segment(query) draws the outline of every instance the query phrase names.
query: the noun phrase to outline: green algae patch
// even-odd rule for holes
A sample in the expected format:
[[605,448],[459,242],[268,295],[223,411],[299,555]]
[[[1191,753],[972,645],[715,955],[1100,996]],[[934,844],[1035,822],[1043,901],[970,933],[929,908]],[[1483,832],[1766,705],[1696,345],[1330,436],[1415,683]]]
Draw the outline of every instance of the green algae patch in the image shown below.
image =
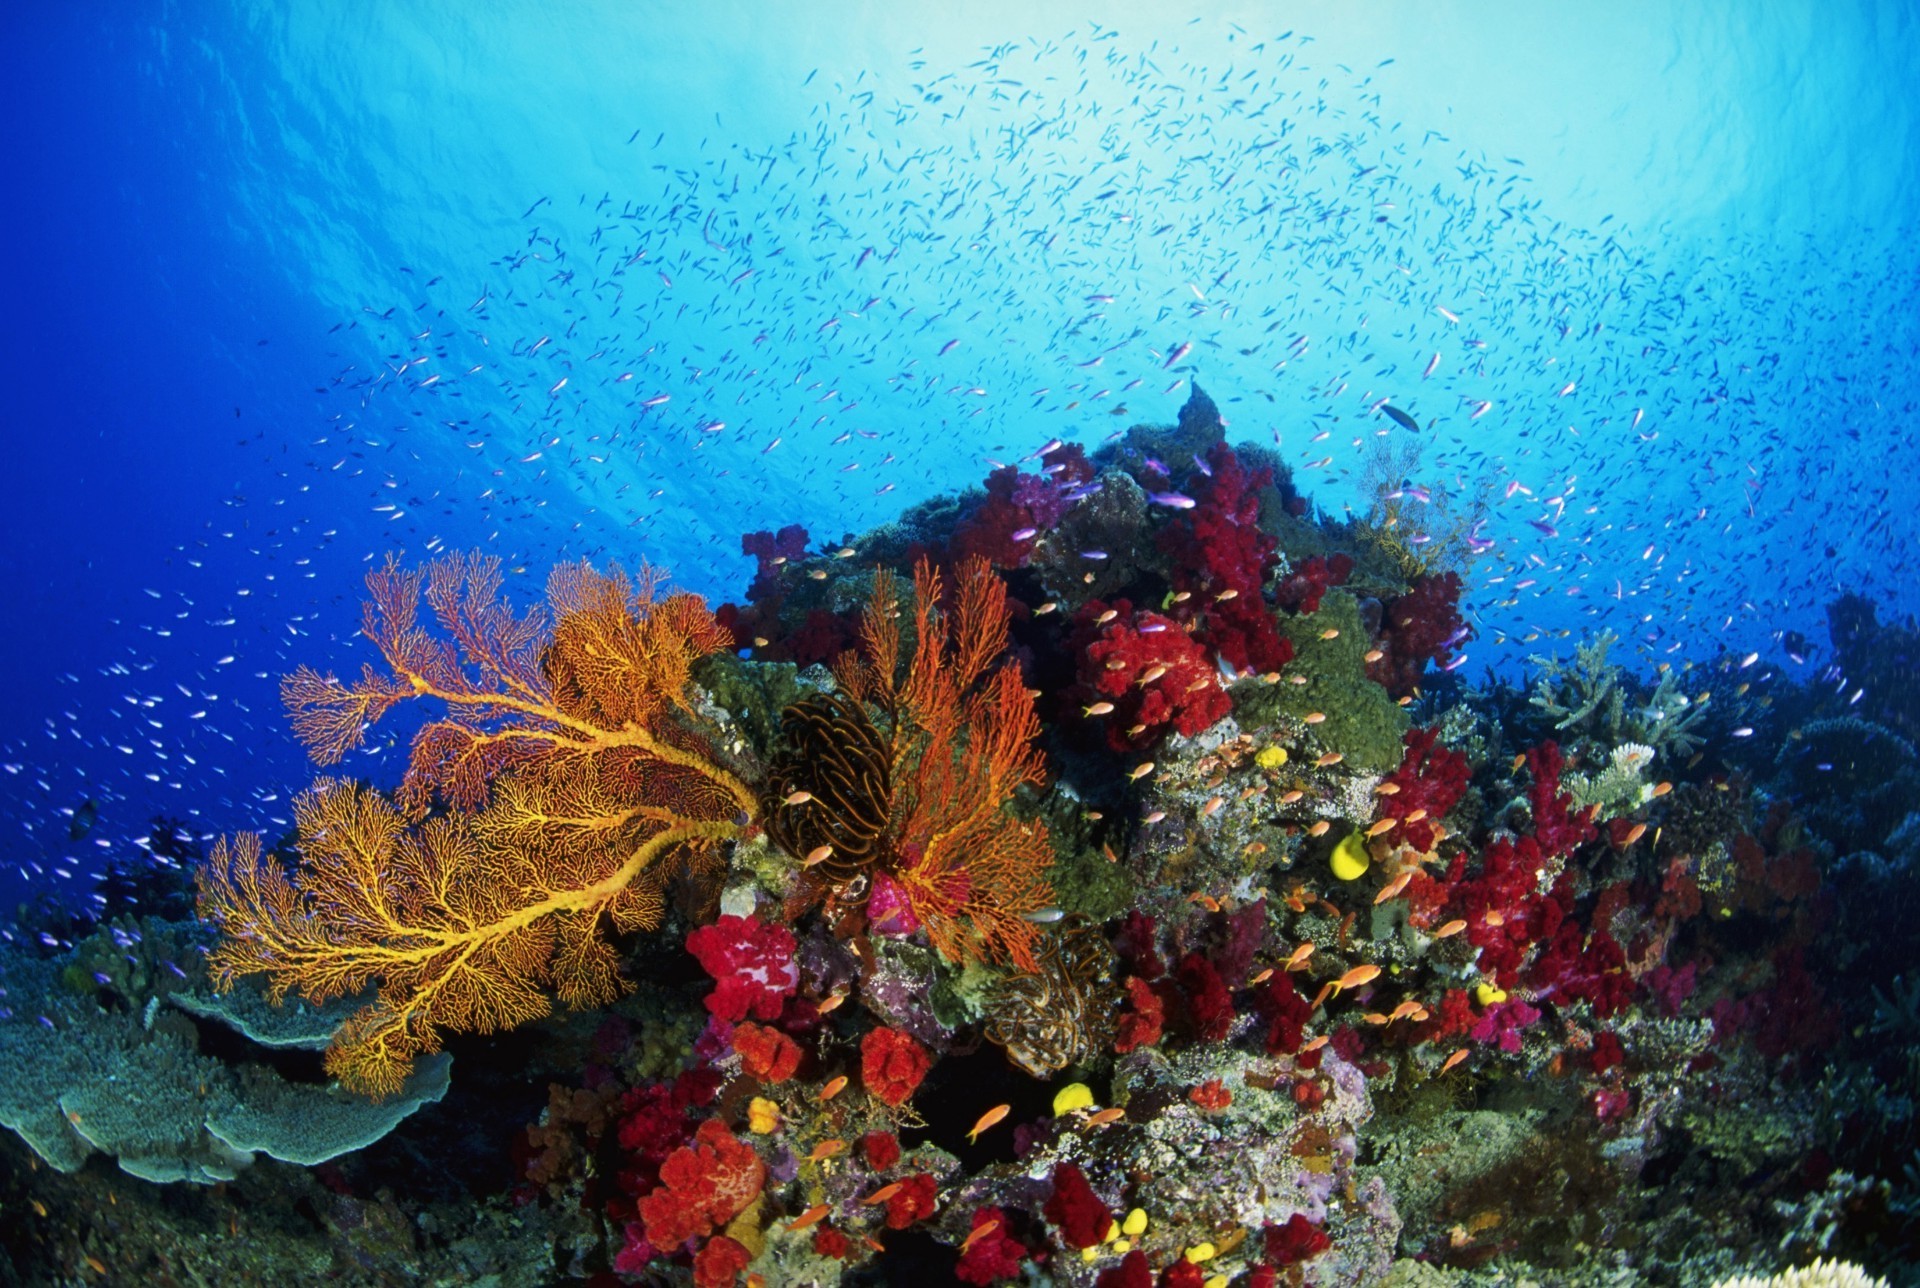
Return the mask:
[[[1409,718],[1383,687],[1366,677],[1364,655],[1370,644],[1357,600],[1349,591],[1329,590],[1316,613],[1279,617],[1280,630],[1293,644],[1294,660],[1283,669],[1280,683],[1241,682],[1233,687],[1235,720],[1252,733],[1319,712],[1326,718],[1312,729],[1316,741],[1328,750],[1342,753],[1348,766],[1363,772],[1388,773],[1399,765]],[[1324,638],[1329,630],[1338,632],[1332,639]],[[1293,683],[1295,677],[1305,677],[1305,683]]]

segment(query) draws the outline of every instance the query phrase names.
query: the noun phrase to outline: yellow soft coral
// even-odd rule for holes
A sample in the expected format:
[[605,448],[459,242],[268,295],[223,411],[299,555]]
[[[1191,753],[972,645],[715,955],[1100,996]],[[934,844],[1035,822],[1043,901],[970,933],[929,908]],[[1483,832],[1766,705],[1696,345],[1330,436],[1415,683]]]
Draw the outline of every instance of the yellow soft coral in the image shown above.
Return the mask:
[[[436,1050],[443,1030],[496,1031],[548,1013],[548,989],[575,1006],[609,1001],[620,989],[614,954],[597,932],[600,916],[625,931],[657,926],[672,862],[710,864],[756,809],[756,793],[720,764],[698,730],[686,689],[692,661],[731,642],[697,596],[656,597],[658,581],[569,565],[550,579],[553,630],[539,611],[520,617],[500,598],[498,561],[476,556],[439,562],[426,571],[426,596],[449,642],[417,624],[422,577],[388,564],[368,577],[373,596],[364,626],[391,671],[385,677],[368,666],[354,685],[301,668],[282,685],[296,728],[320,764],[334,763],[363,739],[366,725],[403,700],[438,698],[447,713],[419,730],[397,804],[362,786],[323,778],[295,803],[300,862],[291,873],[250,834],[218,844],[200,874],[200,910],[225,933],[208,962],[222,987],[244,974],[266,974],[275,1001],[294,990],[318,1003],[378,984],[378,998],[357,1012],[327,1050],[327,1069],[352,1089],[381,1096],[399,1088],[417,1054]],[[436,801],[452,808],[428,818]]]

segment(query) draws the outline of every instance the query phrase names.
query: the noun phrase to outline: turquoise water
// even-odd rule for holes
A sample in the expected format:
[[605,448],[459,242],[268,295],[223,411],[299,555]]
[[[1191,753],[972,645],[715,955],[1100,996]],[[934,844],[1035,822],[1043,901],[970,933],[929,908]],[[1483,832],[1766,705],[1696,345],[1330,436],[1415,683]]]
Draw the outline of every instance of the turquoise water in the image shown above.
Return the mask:
[[[1816,688],[1836,676],[1826,606],[1850,591],[1896,623],[1914,613],[1920,165],[1920,11],[1905,3],[981,5],[462,5],[65,4],[0,17],[7,138],[0,355],[11,468],[0,576],[13,610],[0,642],[0,887],[10,908],[50,898],[83,915],[108,903],[94,878],[153,849],[153,819],[199,843],[245,828],[283,836],[311,769],[280,708],[279,677],[301,664],[352,674],[376,655],[355,633],[368,569],[473,548],[498,556],[521,604],[563,560],[653,562],[714,602],[742,599],[755,570],[740,534],[799,522],[825,550],[1062,440],[1097,452],[1140,424],[1169,425],[1201,384],[1233,440],[1266,447],[1331,523],[1365,515],[1381,468],[1473,515],[1456,679],[1519,682],[1606,630],[1635,674],[1756,655],[1763,672]],[[390,787],[406,764],[406,727],[378,730],[341,770]],[[1877,673],[1875,701],[1911,690],[1910,659]]]

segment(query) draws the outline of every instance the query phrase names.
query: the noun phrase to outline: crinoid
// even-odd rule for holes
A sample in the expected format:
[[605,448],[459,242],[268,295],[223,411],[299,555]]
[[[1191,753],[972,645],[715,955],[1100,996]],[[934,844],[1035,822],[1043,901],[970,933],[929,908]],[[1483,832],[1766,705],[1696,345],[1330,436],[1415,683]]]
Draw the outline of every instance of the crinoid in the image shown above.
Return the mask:
[[987,1038],[1004,1048],[1012,1062],[1035,1077],[1046,1078],[1069,1065],[1093,1057],[1111,1042],[1113,1017],[1119,1006],[1118,990],[1112,984],[1115,967],[1111,946],[1093,923],[1077,915],[1065,920],[1041,942],[1037,971],[1014,974],[996,984],[987,998]]
[[829,883],[847,882],[867,870],[882,856],[892,801],[890,750],[861,705],[835,693],[811,695],[785,709],[781,725],[788,747],[771,765],[765,811],[769,835],[797,860],[825,851],[811,869]]

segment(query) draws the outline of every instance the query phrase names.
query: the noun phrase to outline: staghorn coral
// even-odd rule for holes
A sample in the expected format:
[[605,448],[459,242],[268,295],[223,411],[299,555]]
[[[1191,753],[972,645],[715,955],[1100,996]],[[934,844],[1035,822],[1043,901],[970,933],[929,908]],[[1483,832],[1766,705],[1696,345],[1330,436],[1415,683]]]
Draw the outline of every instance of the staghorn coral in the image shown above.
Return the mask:
[[[408,698],[437,698],[447,713],[420,729],[395,803],[362,786],[323,778],[295,804],[300,861],[291,875],[251,834],[220,842],[200,872],[200,913],[224,932],[208,964],[223,989],[241,975],[266,974],[275,1001],[294,991],[317,1003],[379,983],[378,999],[359,1010],[327,1049],[327,1069],[349,1087],[379,1096],[398,1089],[417,1055],[437,1050],[442,1030],[497,1031],[548,1013],[547,988],[575,1007],[609,1001],[620,992],[615,955],[597,931],[602,914],[623,932],[657,926],[673,861],[709,865],[759,806],[754,791],[714,760],[687,691],[692,662],[729,642],[698,596],[658,596],[659,579],[565,565],[548,582],[553,629],[539,610],[519,617],[499,595],[499,561],[476,556],[438,561],[425,571],[426,598],[450,643],[418,623],[422,575],[388,564],[370,575],[365,627],[392,673],[366,668],[355,685],[301,667],[282,686],[296,728],[319,764],[334,764],[363,739],[366,726]],[[436,799],[451,808],[427,817]]]
[[1042,783],[1045,763],[1035,744],[1041,725],[1017,663],[997,661],[1006,648],[1009,616],[1006,587],[985,560],[973,557],[959,564],[949,605],[944,579],[928,560],[919,560],[914,577],[914,653],[902,679],[898,581],[884,570],[878,576],[861,627],[862,650],[836,658],[834,675],[848,703],[876,706],[886,719],[892,801],[886,840],[890,878],[900,884],[913,915],[937,950],[950,961],[998,959],[1033,970],[1036,926],[1025,918],[1053,898],[1045,874],[1054,856],[1045,823],[1014,818],[1008,806],[1017,790]]

